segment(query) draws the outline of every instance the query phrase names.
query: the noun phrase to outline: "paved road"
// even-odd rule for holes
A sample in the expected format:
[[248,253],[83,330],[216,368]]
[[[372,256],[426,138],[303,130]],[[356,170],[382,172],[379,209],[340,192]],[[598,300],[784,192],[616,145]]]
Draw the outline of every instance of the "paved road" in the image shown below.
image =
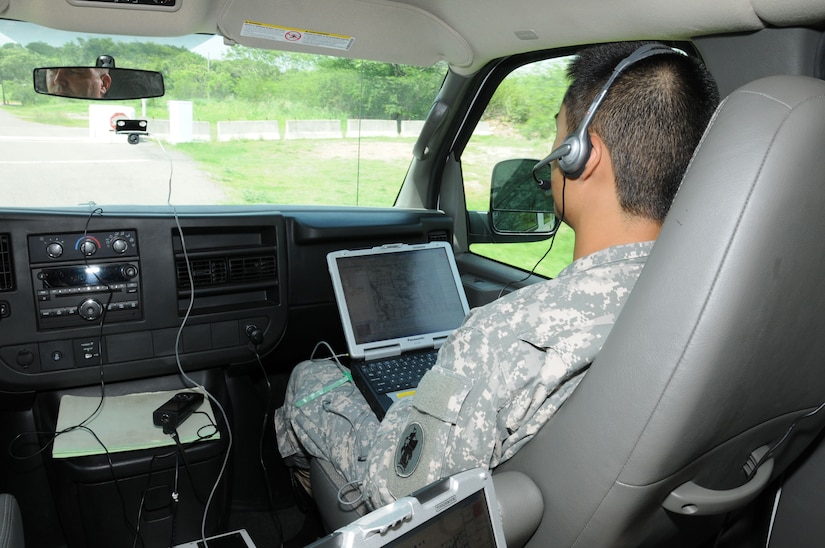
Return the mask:
[[88,128],[68,128],[21,120],[10,113],[14,107],[0,108],[0,206],[60,206],[85,204],[91,201],[99,205],[114,204],[137,204],[166,205],[169,192],[169,179],[172,172],[172,204],[220,204],[224,197],[223,191],[184,154],[167,149],[168,157],[156,142],[146,139],[136,146],[124,142],[104,143],[91,141]]

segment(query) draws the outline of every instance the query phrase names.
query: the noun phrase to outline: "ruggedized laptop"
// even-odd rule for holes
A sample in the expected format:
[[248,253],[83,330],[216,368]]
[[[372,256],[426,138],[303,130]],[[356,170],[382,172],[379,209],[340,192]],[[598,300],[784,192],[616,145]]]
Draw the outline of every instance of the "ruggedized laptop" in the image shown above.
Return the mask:
[[447,547],[502,548],[506,546],[498,504],[489,470],[472,469],[438,481],[410,495],[372,512],[310,545],[311,548],[430,548]]
[[327,259],[333,286],[351,361],[350,366],[353,379],[380,420],[392,403],[413,393],[423,372],[432,367],[438,349],[450,333],[461,324],[469,309],[454,257],[451,245],[445,242],[433,242],[425,244],[395,244],[360,250],[342,250],[329,253]]

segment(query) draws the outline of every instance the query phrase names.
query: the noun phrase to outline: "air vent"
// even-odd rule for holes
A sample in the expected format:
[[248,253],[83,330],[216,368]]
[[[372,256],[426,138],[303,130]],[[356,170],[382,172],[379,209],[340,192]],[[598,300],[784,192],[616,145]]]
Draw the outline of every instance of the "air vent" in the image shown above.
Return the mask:
[[9,234],[0,234],[0,291],[10,291],[14,289],[13,266],[11,252],[11,243]]
[[[217,288],[224,286],[244,286],[252,284],[274,285],[277,278],[277,270],[275,256],[222,256],[220,257],[207,257],[190,259],[192,277],[196,289]],[[187,272],[185,259],[179,257],[176,264],[178,285],[178,289],[190,289],[190,281]]]
[[271,256],[264,256],[260,257],[229,258],[229,278],[231,283],[244,283],[262,281],[274,280],[276,276],[276,271],[275,258]]
[[[191,272],[191,277],[195,287],[209,287],[221,285],[227,283],[228,278],[227,273],[228,271],[226,258],[204,258],[190,260]],[[177,271],[178,287],[188,289],[190,286],[190,278],[187,272],[187,265],[185,259],[178,259],[176,267]]]

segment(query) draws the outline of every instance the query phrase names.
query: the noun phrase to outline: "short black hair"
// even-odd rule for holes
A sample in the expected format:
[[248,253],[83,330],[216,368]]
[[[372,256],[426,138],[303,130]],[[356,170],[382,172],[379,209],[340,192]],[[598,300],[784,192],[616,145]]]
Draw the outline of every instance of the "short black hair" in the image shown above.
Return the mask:
[[[619,201],[625,212],[663,222],[695,149],[719,102],[719,94],[715,81],[703,63],[696,57],[674,53],[648,57],[626,68],[614,82],[596,113],[589,129],[603,140],[609,151],[615,173]],[[568,132],[578,127],[593,99],[621,61],[647,42],[616,42],[589,47],[580,51],[568,67],[568,76],[571,82],[564,99]]]

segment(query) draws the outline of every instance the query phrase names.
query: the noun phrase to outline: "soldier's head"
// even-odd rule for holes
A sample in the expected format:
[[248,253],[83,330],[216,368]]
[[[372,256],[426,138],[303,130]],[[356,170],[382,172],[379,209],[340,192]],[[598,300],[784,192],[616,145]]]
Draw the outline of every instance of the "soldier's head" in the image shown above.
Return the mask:
[[[590,136],[601,140],[611,159],[620,205],[625,213],[662,222],[669,208],[693,153],[719,101],[719,94],[714,80],[703,64],[696,57],[675,53],[652,55],[629,65],[616,77],[594,114],[588,129]],[[582,123],[588,109],[619,63],[643,46],[644,42],[606,43],[579,52],[568,68],[569,85],[558,120],[556,147]]]

